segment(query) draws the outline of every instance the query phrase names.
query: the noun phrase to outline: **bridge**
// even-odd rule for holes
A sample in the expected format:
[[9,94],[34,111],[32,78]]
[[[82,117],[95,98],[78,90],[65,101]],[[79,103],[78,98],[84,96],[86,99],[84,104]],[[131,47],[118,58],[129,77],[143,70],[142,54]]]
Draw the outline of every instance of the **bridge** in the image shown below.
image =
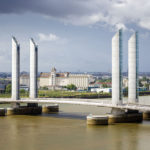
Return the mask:
[[10,98],[0,98],[0,103],[30,103],[47,104],[65,104],[80,105],[91,106],[102,107],[115,108],[125,110],[129,110],[127,109],[133,110],[137,110],[143,112],[150,111],[150,105],[136,104],[129,104],[126,102],[123,103],[125,104],[117,105],[112,104],[111,100],[107,100],[93,99],[80,99],[70,98],[72,99],[68,98],[37,98],[33,100],[34,99],[29,99],[25,98],[27,99],[13,100]]
[[[38,72],[38,47],[35,43],[33,39],[30,39],[30,92],[29,99],[20,99],[20,59],[20,46],[17,41],[15,37],[12,38],[12,94],[11,99],[0,99],[0,103],[12,103],[13,109],[8,109],[7,114],[16,113],[22,113],[22,111],[33,113],[36,108],[38,113],[39,113],[41,109],[37,104],[46,103],[65,104],[84,105],[88,106],[107,107],[112,108],[111,115],[109,118],[109,122],[138,122],[142,120],[141,112],[144,112],[146,117],[150,119],[150,105],[145,105],[139,104],[138,82],[138,57],[139,59],[138,52],[138,33],[136,32],[132,35],[128,41],[128,100],[125,104],[123,101],[122,72],[122,30],[119,30],[112,39],[112,101],[104,101],[93,99],[78,99],[56,98],[47,99],[41,98],[39,99],[37,94],[38,88],[37,82]],[[108,117],[91,117],[91,115],[88,119],[90,124],[104,124],[108,123]],[[43,109],[45,113],[46,112],[50,112],[51,108],[52,107],[48,106]],[[28,104],[26,108],[20,106],[20,103],[26,103]],[[52,80],[52,86],[57,86],[55,80]]]

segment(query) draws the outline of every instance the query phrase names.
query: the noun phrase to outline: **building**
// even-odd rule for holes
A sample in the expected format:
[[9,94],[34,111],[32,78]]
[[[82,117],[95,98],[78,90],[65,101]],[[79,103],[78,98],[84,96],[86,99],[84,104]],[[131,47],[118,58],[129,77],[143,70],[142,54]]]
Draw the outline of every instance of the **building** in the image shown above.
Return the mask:
[[20,85],[24,86],[28,86],[29,88],[30,83],[29,78],[29,74],[21,74],[20,77]]
[[8,84],[11,84],[11,81],[10,80],[2,79],[0,81],[0,93],[5,93],[6,88]]
[[61,88],[70,84],[74,84],[78,89],[83,89],[81,90],[87,89],[92,78],[92,75],[84,74],[73,74],[68,72],[62,73],[57,73],[55,68],[52,68],[51,72],[47,73],[41,73],[40,75],[39,82],[39,86],[42,87],[48,87],[50,89],[61,89]]
[[6,86],[4,84],[0,84],[0,93],[5,93]]
[[112,88],[91,88],[91,92],[104,93],[111,93],[112,92]]

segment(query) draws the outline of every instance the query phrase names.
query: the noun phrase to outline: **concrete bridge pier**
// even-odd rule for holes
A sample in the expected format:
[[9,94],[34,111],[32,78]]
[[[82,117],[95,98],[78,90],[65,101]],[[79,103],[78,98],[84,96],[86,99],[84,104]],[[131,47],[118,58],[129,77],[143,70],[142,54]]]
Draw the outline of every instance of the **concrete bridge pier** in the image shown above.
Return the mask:
[[150,120],[150,111],[146,111],[144,112],[143,113],[143,120]]
[[87,118],[87,125],[108,125],[108,116],[106,115],[88,115]]
[[[20,46],[17,41],[15,37],[13,37],[12,40],[12,100],[20,100],[20,94],[19,96],[20,90],[20,69]],[[30,98],[34,99],[37,98],[37,70],[38,66],[37,61],[38,51],[37,46],[34,42],[32,38],[30,41]],[[28,106],[20,106],[19,103],[12,103],[11,106],[12,106],[11,108],[7,108],[6,114],[9,115],[32,115],[41,114],[42,112],[42,108],[40,105],[38,108],[38,103],[30,103],[26,105]]]
[[121,123],[137,123],[142,122],[143,118],[143,114],[136,110],[129,110],[131,109],[124,110],[116,108],[112,108],[111,114],[108,115],[108,124]]
[[48,114],[51,113],[58,113],[59,111],[59,105],[58,104],[55,104],[51,105],[43,105],[42,108],[42,113]]
[[90,125],[109,125],[117,123],[138,123],[142,122],[143,118],[143,114],[136,110],[125,110],[117,108],[112,108],[111,112],[110,114],[102,115],[91,115],[87,116],[87,124]]
[[139,60],[138,39],[138,34],[136,31],[130,38],[128,42],[128,103],[137,103],[139,98],[137,97],[139,97],[138,90],[139,85],[138,84],[138,66]]
[[[15,37],[12,37],[12,97],[11,95],[13,101],[14,100],[19,100],[20,98],[20,93],[19,95],[20,89],[19,85],[20,81],[20,44],[19,46],[18,42]],[[19,103],[12,103],[12,107],[19,107]]]
[[0,116],[5,116],[6,114],[6,109],[4,108],[0,108]]
[[[37,93],[38,89],[38,85],[37,81],[38,75],[38,47],[35,43],[33,39],[31,37],[30,42],[30,98],[32,99],[36,99],[38,95]],[[28,103],[28,107],[38,107],[38,103]]]
[[119,30],[114,36],[112,39],[112,104],[117,105],[122,104],[122,30]]
[[7,113],[6,111],[7,116],[14,115],[38,115],[42,113],[42,107],[41,106],[35,107],[22,106],[13,108],[11,107],[12,108],[7,108]]
[[33,99],[37,98],[37,84],[38,68],[38,47],[35,43],[33,39],[31,37],[30,42],[30,98]]

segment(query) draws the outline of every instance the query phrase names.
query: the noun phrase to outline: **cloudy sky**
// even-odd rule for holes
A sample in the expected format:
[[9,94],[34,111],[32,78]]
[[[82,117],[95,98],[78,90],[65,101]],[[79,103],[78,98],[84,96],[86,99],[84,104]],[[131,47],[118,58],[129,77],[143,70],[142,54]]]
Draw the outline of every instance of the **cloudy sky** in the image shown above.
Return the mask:
[[128,53],[127,44],[129,38],[133,33],[135,31],[139,31],[140,71],[150,72],[150,19],[150,1],[146,0],[0,0],[0,72],[11,71],[11,37],[14,36],[16,37],[21,46],[21,70],[29,71],[29,38],[33,37],[39,48],[39,71],[44,71],[48,72],[54,65],[58,71],[98,71],[111,72],[111,41],[112,37],[119,28],[123,28],[123,70],[127,71],[128,66],[127,57]]

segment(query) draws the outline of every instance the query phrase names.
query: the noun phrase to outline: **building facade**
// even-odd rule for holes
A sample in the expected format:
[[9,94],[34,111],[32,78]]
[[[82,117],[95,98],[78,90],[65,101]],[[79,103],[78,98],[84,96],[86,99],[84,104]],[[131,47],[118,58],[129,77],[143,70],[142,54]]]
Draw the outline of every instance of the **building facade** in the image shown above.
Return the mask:
[[20,85],[23,86],[28,86],[29,88],[30,83],[29,79],[29,75],[27,74],[24,74],[20,75]]
[[60,88],[66,86],[70,84],[74,84],[78,89],[82,89],[83,90],[88,88],[90,81],[90,80],[92,77],[91,75],[85,74],[72,74],[68,72],[62,73],[57,73],[55,68],[52,68],[51,72],[49,73],[42,73],[40,74],[39,83],[39,87],[48,87],[50,89],[55,89]]

